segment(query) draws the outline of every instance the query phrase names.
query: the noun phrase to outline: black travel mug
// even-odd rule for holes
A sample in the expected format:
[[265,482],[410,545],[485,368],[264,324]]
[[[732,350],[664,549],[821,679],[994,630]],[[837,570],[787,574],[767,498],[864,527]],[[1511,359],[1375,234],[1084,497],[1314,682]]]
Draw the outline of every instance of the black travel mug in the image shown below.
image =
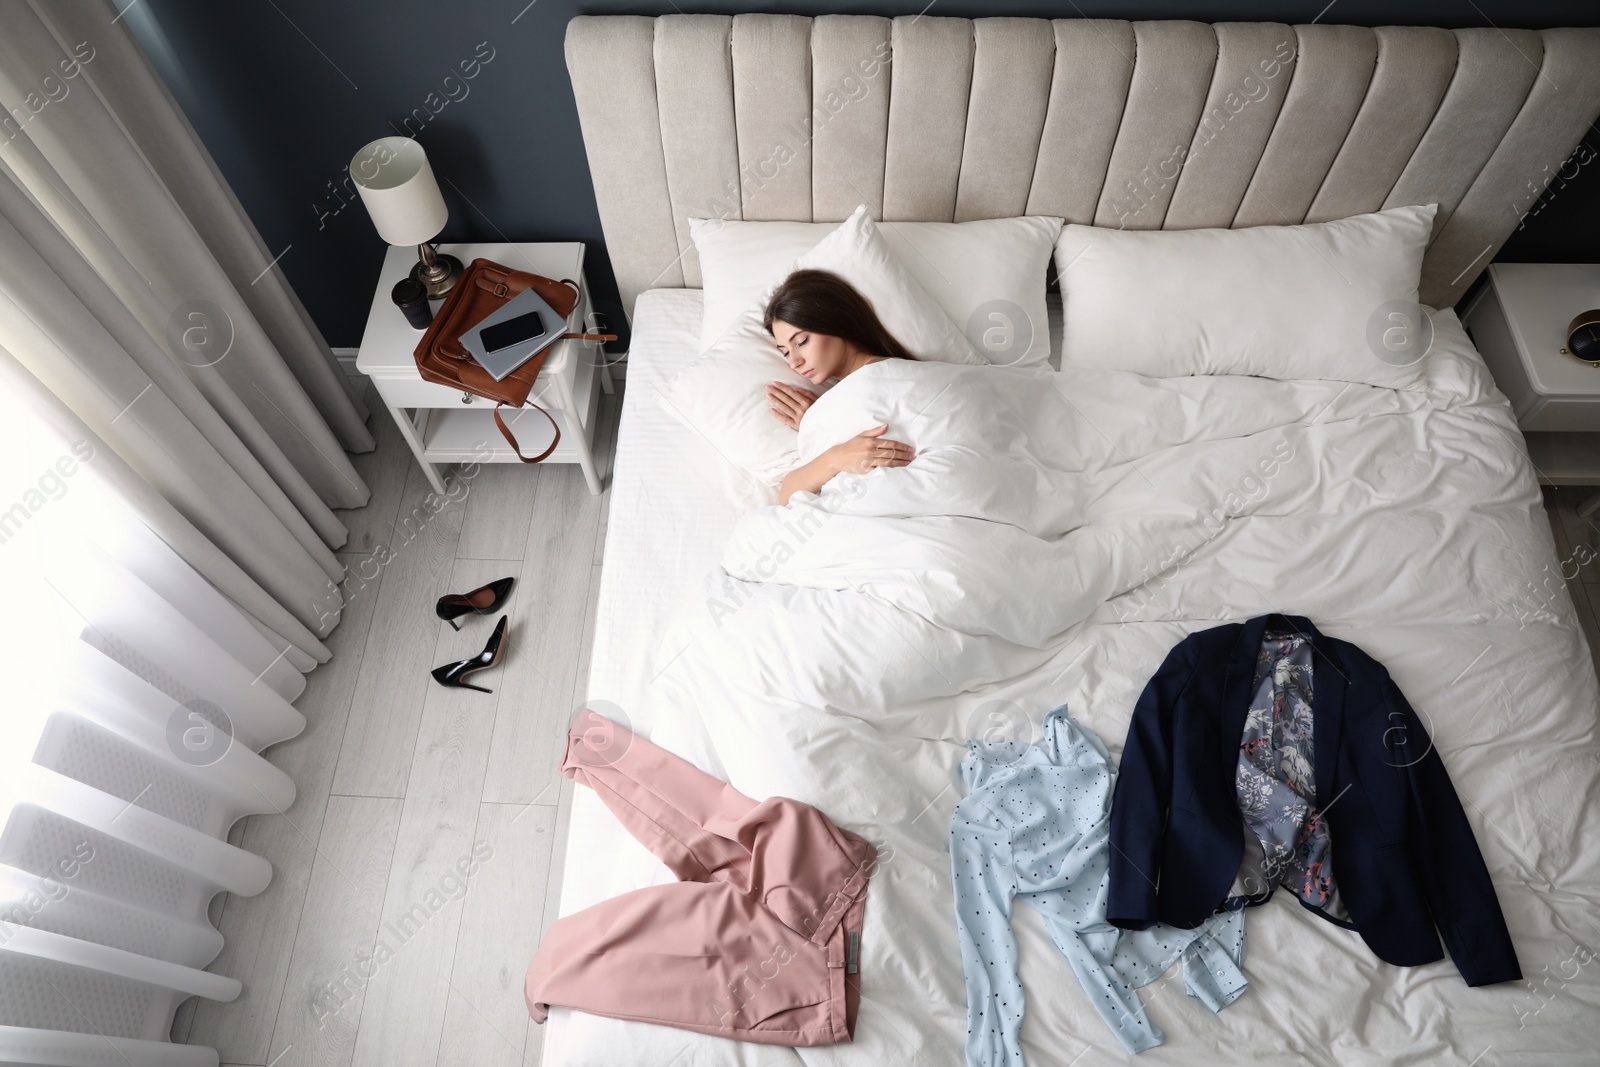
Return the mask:
[[424,330],[430,325],[433,315],[427,295],[426,286],[418,279],[409,276],[397,282],[392,291],[392,298],[397,307],[401,310],[410,325],[419,330]]

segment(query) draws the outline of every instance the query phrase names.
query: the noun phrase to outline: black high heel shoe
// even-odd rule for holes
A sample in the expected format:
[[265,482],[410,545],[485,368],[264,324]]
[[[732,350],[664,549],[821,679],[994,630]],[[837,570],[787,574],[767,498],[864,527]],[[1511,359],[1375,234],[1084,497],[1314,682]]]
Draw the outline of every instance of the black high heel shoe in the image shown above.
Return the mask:
[[436,615],[451,624],[454,629],[459,630],[460,626],[455,620],[464,615],[471,613],[486,615],[498,609],[514,584],[514,577],[505,577],[464,594],[449,594],[439,599],[436,605]]
[[498,665],[503,649],[503,641],[508,625],[508,616],[502,614],[482,653],[464,660],[435,668],[431,673],[434,679],[443,686],[473,689],[485,693],[493,693],[490,689],[475,685],[464,680],[469,674]]

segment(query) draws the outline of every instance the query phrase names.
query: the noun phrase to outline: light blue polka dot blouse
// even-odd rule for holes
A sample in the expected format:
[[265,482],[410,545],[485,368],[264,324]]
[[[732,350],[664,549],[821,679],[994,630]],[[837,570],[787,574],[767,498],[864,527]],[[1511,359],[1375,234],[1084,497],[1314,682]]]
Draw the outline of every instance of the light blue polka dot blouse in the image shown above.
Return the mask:
[[1142,931],[1122,930],[1105,922],[1110,810],[1115,774],[1101,740],[1072,720],[1063,705],[1045,717],[1042,747],[1016,742],[971,741],[961,769],[968,793],[955,807],[950,829],[954,895],[968,1000],[967,1063],[973,1067],[1023,1067],[1019,1035],[1025,1005],[1011,920],[1012,899],[1019,898],[1037,910],[1096,1010],[1130,1053],[1162,1044],[1165,1034],[1147,1018],[1138,992],[1179,959],[1188,992],[1215,1013],[1238,997],[1248,984],[1240,969],[1245,946],[1243,912],[1216,915],[1194,931],[1158,924]]

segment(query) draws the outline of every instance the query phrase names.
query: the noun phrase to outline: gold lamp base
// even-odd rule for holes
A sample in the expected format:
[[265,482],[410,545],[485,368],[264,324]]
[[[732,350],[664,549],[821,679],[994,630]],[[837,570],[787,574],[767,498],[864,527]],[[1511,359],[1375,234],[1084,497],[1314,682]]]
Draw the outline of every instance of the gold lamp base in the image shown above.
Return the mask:
[[437,253],[431,244],[424,243],[418,246],[419,262],[411,269],[410,276],[424,284],[429,298],[442,297],[449,293],[463,272],[463,265],[460,260],[452,255]]

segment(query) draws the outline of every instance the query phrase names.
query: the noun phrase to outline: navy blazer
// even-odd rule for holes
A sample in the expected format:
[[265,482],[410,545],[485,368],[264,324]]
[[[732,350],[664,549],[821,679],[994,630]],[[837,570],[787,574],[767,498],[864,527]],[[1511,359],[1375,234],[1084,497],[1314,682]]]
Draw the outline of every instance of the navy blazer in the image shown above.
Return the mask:
[[1436,925],[1468,986],[1518,980],[1522,974],[1485,864],[1437,749],[1385,669],[1353,644],[1323,636],[1303,617],[1272,615],[1194,633],[1174,648],[1145,689],[1134,710],[1112,798],[1108,920],[1119,927],[1143,930],[1158,920],[1183,928],[1196,928],[1224,902],[1243,857],[1245,828],[1236,798],[1235,772],[1262,635],[1267,626],[1307,634],[1313,646],[1313,748],[1316,803],[1330,830],[1332,873],[1353,925],[1379,959],[1404,967],[1443,959]]

